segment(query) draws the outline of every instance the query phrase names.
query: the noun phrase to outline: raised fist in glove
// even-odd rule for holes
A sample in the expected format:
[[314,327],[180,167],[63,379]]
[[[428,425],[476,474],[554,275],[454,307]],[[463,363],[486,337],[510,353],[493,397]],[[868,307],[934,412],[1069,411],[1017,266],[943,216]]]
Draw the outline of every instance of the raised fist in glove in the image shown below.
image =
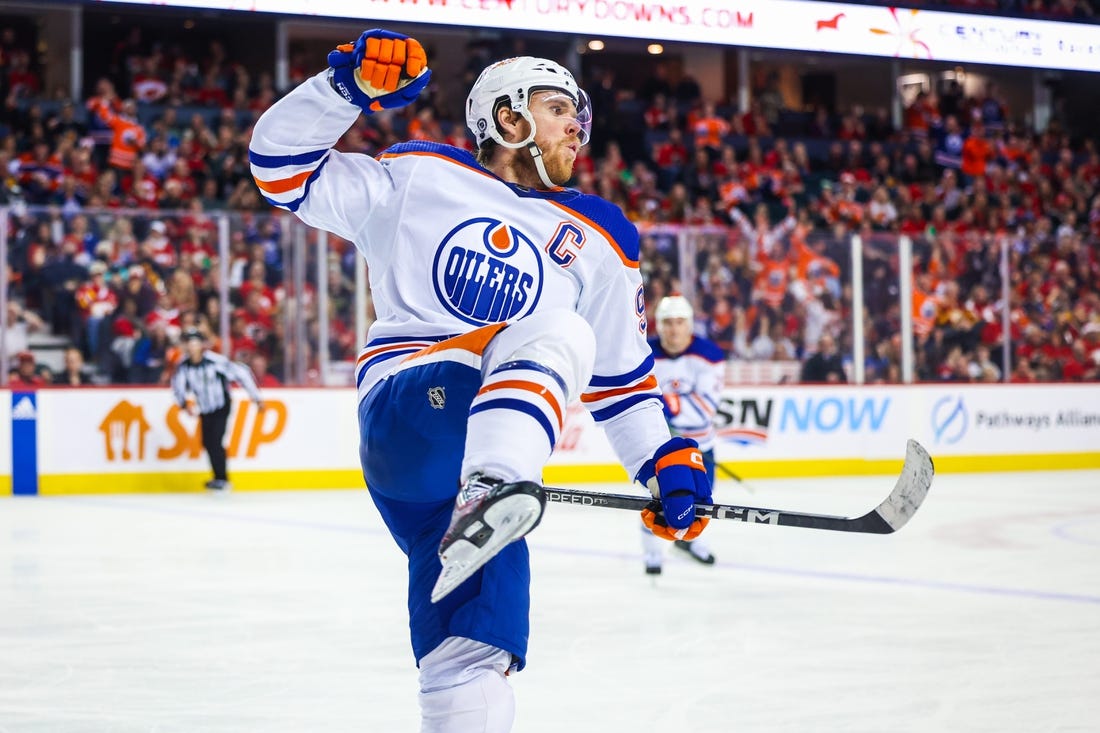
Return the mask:
[[695,504],[712,504],[711,487],[697,443],[693,440],[680,437],[673,437],[657,449],[653,457],[644,464],[636,476],[637,481],[650,489],[655,498],[641,513],[644,524],[657,536],[669,540],[692,540],[700,534],[709,522],[709,518],[696,518],[694,508]]
[[342,44],[328,54],[328,62],[333,71],[329,83],[348,101],[356,105],[369,114],[380,110],[403,107],[413,102],[430,80],[431,72],[428,68],[425,51],[419,42],[402,34],[380,29],[364,31],[353,44]]

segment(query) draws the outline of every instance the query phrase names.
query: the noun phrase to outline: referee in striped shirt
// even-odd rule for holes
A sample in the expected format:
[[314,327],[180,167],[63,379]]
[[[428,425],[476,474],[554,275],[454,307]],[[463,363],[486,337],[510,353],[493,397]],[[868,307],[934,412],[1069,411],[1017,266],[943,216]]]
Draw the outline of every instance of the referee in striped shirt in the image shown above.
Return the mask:
[[[200,419],[202,442],[211,462],[214,478],[204,485],[208,489],[225,490],[230,488],[226,466],[226,453],[223,442],[231,406],[230,383],[237,382],[246,390],[261,412],[265,407],[252,374],[248,368],[206,348],[204,336],[197,330],[189,328],[182,336],[187,357],[181,362],[172,378],[171,386],[176,403]],[[194,402],[187,402],[188,395],[193,396]]]

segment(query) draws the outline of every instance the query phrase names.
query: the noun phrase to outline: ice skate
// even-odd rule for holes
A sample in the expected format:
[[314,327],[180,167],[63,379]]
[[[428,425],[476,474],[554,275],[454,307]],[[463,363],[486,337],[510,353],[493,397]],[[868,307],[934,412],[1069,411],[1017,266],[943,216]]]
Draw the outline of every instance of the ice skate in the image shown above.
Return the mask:
[[711,565],[716,562],[715,556],[704,546],[698,543],[698,541],[692,542],[680,540],[676,540],[674,544],[676,548],[680,549],[688,553],[693,559],[702,564]]
[[506,483],[500,480],[476,473],[466,481],[457,497],[451,522],[440,544],[439,553],[442,569],[431,595],[432,602],[437,602],[470,577],[509,543],[525,536],[539,523],[545,506],[545,499],[541,485],[531,482]]

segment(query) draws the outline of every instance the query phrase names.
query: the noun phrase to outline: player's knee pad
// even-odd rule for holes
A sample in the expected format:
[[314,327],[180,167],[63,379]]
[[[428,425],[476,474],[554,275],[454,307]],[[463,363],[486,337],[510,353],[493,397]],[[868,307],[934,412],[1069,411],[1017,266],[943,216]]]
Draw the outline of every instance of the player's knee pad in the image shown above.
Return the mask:
[[495,367],[507,362],[521,360],[536,362],[558,375],[567,389],[566,401],[570,402],[578,397],[590,380],[593,368],[596,348],[595,336],[591,327],[581,316],[568,309],[549,309],[528,316],[510,325],[495,338],[483,367],[485,374],[491,373]]
[[504,675],[511,661],[511,655],[497,648],[471,640],[452,636],[420,661],[420,689],[419,699],[422,721],[421,733],[509,733],[514,717],[514,695]]

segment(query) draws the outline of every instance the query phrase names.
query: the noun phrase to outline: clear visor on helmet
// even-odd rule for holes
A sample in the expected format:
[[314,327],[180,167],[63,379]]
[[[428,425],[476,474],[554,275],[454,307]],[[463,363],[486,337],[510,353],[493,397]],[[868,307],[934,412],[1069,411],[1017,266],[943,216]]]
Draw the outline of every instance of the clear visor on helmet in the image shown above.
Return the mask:
[[590,98],[583,89],[578,89],[580,100],[574,100],[573,96],[562,90],[554,88],[548,89],[532,90],[532,99],[538,90],[547,93],[538,97],[537,101],[555,115],[560,115],[573,118],[579,128],[578,135],[579,141],[582,146],[587,144],[591,138],[592,115],[592,108]]

